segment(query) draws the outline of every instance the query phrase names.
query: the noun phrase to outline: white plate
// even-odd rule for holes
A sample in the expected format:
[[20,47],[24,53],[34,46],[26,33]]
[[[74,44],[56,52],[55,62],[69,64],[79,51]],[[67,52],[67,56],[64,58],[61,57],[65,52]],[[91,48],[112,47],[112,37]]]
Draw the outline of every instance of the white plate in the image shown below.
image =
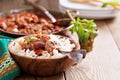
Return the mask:
[[97,19],[103,19],[112,18],[116,16],[116,15],[119,11],[112,8],[107,8],[109,7],[105,8],[101,8],[100,6],[98,7],[93,6],[89,5],[87,5],[79,3],[70,2],[69,0],[59,0],[60,7],[59,5],[59,7],[62,12],[64,12],[69,9],[74,9],[78,11],[79,11],[80,15],[78,15],[82,18]]

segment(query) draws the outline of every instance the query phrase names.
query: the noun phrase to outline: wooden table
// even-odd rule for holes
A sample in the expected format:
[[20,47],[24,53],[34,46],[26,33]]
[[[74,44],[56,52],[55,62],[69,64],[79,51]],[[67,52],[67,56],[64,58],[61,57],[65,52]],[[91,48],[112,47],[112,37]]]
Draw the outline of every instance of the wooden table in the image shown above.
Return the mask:
[[[99,34],[97,38],[95,40],[94,44],[94,48],[92,52],[88,53],[86,57],[81,63],[76,66],[72,67],[66,71],[60,74],[54,76],[48,77],[36,77],[27,75],[23,75],[19,77],[16,78],[16,80],[120,80],[120,45],[120,14],[118,14],[115,19],[111,19],[107,20],[96,21],[98,27]],[[24,8],[29,6],[24,5],[24,4],[23,0],[0,0],[0,12],[2,11],[11,10],[9,9]],[[38,3],[44,6],[48,9],[56,10],[60,10],[58,8],[58,0],[40,0]]]

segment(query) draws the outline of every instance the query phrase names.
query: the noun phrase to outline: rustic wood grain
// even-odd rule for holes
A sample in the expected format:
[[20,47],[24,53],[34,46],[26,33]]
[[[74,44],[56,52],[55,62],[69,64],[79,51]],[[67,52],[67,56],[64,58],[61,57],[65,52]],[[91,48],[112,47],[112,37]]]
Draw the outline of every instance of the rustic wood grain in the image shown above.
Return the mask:
[[23,2],[23,0],[19,1],[20,0],[1,0],[0,3],[0,11],[4,11],[12,9],[23,8],[24,7]]
[[116,43],[119,48],[120,51],[120,14],[117,14],[116,18],[111,20],[107,20],[106,23],[107,24],[112,35]]
[[119,77],[120,71],[120,64],[119,66],[120,60],[120,55],[119,55],[120,53],[116,45],[110,32],[109,31],[108,27],[107,26],[104,22],[100,21],[98,22],[97,22],[99,34],[98,36],[95,40],[94,46],[94,50],[88,54],[86,58],[82,61],[82,63],[72,68],[65,72],[66,74],[66,80],[120,80],[120,75]]

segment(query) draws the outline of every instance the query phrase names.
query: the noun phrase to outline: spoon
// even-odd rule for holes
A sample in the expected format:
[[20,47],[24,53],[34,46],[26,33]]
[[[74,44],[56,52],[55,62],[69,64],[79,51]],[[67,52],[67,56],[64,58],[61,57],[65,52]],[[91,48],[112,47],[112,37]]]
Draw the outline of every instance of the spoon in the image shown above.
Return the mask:
[[[70,55],[68,55],[68,57],[74,60],[75,61],[77,62],[75,63],[80,63],[78,62],[82,60],[81,59],[85,58],[86,54],[86,50],[84,49],[77,49],[79,50],[75,50],[71,52],[70,51]],[[76,13],[78,14],[73,16],[72,13],[76,12],[76,10],[67,10],[67,13],[71,20],[74,21],[75,19],[75,17],[79,15],[79,12]],[[67,28],[65,29],[69,29],[74,26],[73,24],[71,25]],[[66,54],[68,52],[63,52],[63,54]]]
[[[79,63],[82,59],[85,58],[86,55],[86,50],[85,49],[79,49],[79,45],[74,40],[71,40],[69,39],[71,43],[71,45],[73,43],[75,45],[74,49],[72,51],[69,51],[69,50],[63,50],[62,51],[57,47],[60,46],[61,43],[58,42],[54,42],[54,41],[49,41],[45,44],[45,50],[47,50],[48,52],[51,52],[52,50],[54,50],[54,49],[58,49],[59,52],[69,57],[67,57],[76,63]],[[64,36],[61,36],[60,38],[66,38]],[[67,38],[67,37],[66,37]],[[58,44],[59,44],[59,45]]]
[[62,54],[66,54],[69,58],[73,60],[77,63],[79,63],[79,60],[80,62],[82,58],[83,60],[86,56],[86,50],[84,49],[78,49],[80,50],[75,50],[71,52],[62,52]]
[[[33,7],[43,12],[52,22],[52,24],[60,26],[68,26],[71,21],[71,19],[70,18],[66,18],[58,19],[56,20],[54,16],[45,8],[43,6],[39,5],[36,4],[35,1],[29,0],[24,0],[25,2],[29,4]],[[76,12],[75,15],[77,14]]]
[[50,13],[47,9],[40,5],[39,6],[32,1],[30,0],[24,0],[25,2],[31,5],[35,8],[41,11],[49,18],[50,18],[53,23],[57,22],[56,21],[55,17]]
[[[75,17],[79,15],[79,12],[75,10],[67,10],[67,14],[70,18],[71,19],[69,23],[74,20],[75,20]],[[73,25],[70,25],[66,28],[60,31],[58,31],[51,34],[59,34],[63,33],[73,27],[75,25],[71,24]]]

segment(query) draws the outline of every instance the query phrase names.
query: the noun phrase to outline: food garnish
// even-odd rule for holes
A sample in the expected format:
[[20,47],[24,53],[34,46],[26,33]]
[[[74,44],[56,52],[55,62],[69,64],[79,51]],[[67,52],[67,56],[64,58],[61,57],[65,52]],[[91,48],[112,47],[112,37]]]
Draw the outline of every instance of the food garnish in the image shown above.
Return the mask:
[[30,37],[30,38],[24,41],[24,44],[26,44],[36,40],[38,38],[34,37]]
[[77,19],[72,21],[71,24],[75,25],[71,28],[70,29],[71,33],[73,34],[75,31],[77,33],[79,40],[79,42],[81,46],[81,48],[84,48],[88,50],[86,51],[90,51],[90,48],[88,48],[91,43],[91,46],[89,47],[92,47],[93,39],[98,35],[95,22],[93,21],[95,20],[91,20],[83,19],[83,20],[79,18],[77,18]]

